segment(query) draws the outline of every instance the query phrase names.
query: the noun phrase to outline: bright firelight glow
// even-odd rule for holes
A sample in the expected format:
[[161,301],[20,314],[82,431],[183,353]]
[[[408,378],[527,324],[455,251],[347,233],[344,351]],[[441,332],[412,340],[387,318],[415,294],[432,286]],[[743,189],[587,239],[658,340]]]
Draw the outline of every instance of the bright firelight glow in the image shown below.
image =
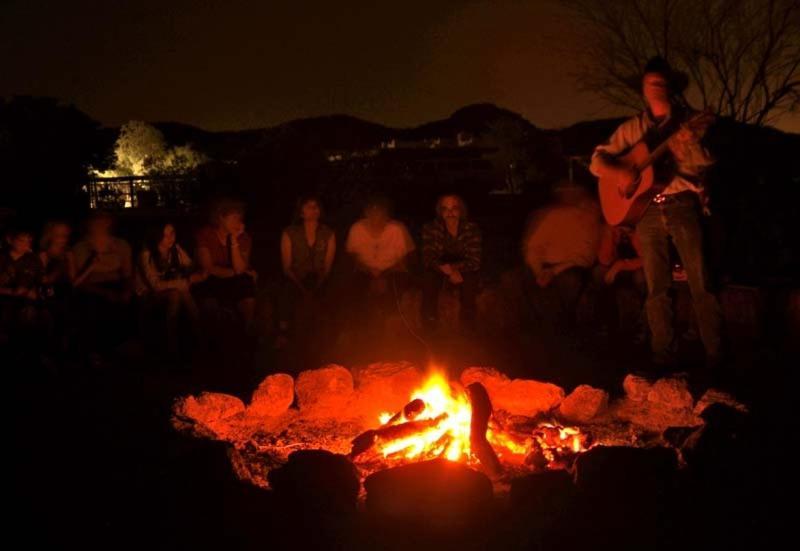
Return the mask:
[[[470,452],[471,403],[466,392],[459,384],[451,384],[442,372],[433,372],[419,389],[411,393],[410,401],[420,399],[426,404],[423,411],[411,419],[407,419],[403,411],[396,415],[390,412],[384,412],[379,415],[380,426],[398,425],[418,422],[425,425],[408,436],[378,442],[378,449],[384,458],[402,458],[416,460],[439,458],[470,463],[478,461]],[[553,430],[556,442],[547,442],[532,435],[525,437],[515,436],[490,425],[486,437],[499,457],[522,462],[537,444],[545,451],[547,456],[553,456],[553,451],[562,450],[578,453],[583,450],[580,431],[574,428],[566,428],[545,424],[540,426]]]
[[[381,450],[385,458],[397,452],[410,459],[424,457],[444,457],[452,461],[458,461],[464,454],[469,455],[469,443],[471,412],[470,401],[463,390],[452,388],[442,373],[435,373],[428,378],[423,387],[412,394],[411,399],[422,399],[426,406],[424,413],[415,419],[420,421],[440,419],[435,425],[426,430],[409,437],[388,442]],[[386,423],[391,416],[383,413],[380,417],[382,424]],[[407,421],[403,415],[399,422]]]

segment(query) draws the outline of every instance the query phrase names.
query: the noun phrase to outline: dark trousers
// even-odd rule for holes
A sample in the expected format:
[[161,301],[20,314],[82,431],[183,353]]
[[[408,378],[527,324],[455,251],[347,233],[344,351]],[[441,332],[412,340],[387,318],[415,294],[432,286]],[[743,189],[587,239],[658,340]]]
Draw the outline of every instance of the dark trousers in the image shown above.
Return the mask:
[[[598,321],[612,322],[616,323],[619,329],[643,329],[646,322],[644,311],[644,302],[647,292],[646,282],[643,270],[627,271],[618,273],[612,285],[608,285],[603,281],[610,267],[597,264],[592,271],[593,286],[596,296],[595,304]],[[621,304],[624,300],[632,303],[637,312],[632,316],[625,316]]]
[[561,333],[568,332],[575,328],[577,316],[577,306],[587,282],[587,271],[583,268],[574,267],[565,270],[556,275],[546,287],[541,287],[536,283],[533,273],[528,270],[527,274],[529,281],[525,286],[526,292],[534,323],[543,329]]
[[79,340],[83,346],[91,352],[108,352],[115,348],[129,338],[133,332],[133,325],[134,317],[131,303],[120,303],[111,301],[96,294],[83,292],[78,292],[75,298],[75,305],[78,312],[78,324],[80,329]]
[[213,276],[209,276],[206,280],[193,285],[191,292],[201,300],[215,299],[222,302],[236,303],[249,298],[254,298],[256,294],[256,282],[250,274],[242,273],[231,277],[221,278]]
[[281,331],[291,330],[295,331],[299,325],[307,329],[325,315],[327,309],[328,281],[324,281],[320,286],[315,285],[316,279],[306,281],[306,291],[299,288],[296,283],[288,278],[284,277],[277,302],[279,325]]
[[[451,285],[448,278],[439,271],[427,270],[423,274],[422,319],[430,322],[438,320],[438,295],[444,284]],[[465,321],[473,321],[476,316],[476,300],[479,288],[479,277],[477,272],[461,273],[464,282],[457,286],[460,292],[460,320]]]
[[670,361],[674,347],[674,337],[672,303],[669,291],[672,285],[672,266],[670,262],[668,245],[671,238],[685,270],[700,333],[707,355],[716,356],[720,353],[721,341],[721,317],[719,303],[710,290],[709,278],[703,254],[703,244],[698,201],[691,191],[667,197],[663,203],[652,203],[636,228],[641,245],[641,252],[648,292],[646,303],[646,312],[651,334],[651,346],[655,361]]

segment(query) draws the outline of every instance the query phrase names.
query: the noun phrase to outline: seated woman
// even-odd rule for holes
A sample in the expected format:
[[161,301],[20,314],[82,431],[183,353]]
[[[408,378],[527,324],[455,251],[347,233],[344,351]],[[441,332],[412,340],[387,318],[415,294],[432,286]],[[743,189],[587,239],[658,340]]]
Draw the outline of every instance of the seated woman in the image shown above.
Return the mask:
[[37,323],[37,303],[42,273],[41,263],[32,250],[33,234],[25,230],[13,229],[6,234],[6,246],[0,253],[0,333],[10,339],[19,329],[28,328]]
[[114,219],[107,213],[97,212],[87,220],[87,232],[83,239],[74,246],[75,263],[77,274],[74,281],[75,297],[82,320],[82,334],[92,353],[111,348],[123,341],[131,331],[130,322],[132,318],[129,309],[133,293],[133,272],[131,248],[127,242],[113,234]]
[[[280,247],[283,271],[288,283],[280,309],[280,328],[283,333],[289,328],[291,320],[299,314],[312,314],[309,309],[314,298],[318,297],[330,273],[336,251],[335,234],[331,228],[320,222],[322,211],[322,204],[316,196],[305,196],[298,201],[295,213],[295,221],[282,232]],[[302,306],[301,312],[297,310]]]
[[220,301],[234,304],[249,330],[254,320],[257,273],[250,267],[250,258],[252,247],[252,240],[245,230],[244,217],[244,204],[235,201],[223,200],[216,205],[212,212],[211,224],[200,231],[197,236],[197,259],[200,269],[207,274],[207,278],[193,287],[197,296],[205,301]]
[[170,350],[177,350],[178,320],[181,312],[185,312],[192,326],[192,330],[196,333],[198,314],[197,306],[190,292],[190,286],[205,280],[208,275],[204,272],[194,270],[193,263],[189,256],[176,240],[176,231],[172,223],[158,225],[156,230],[151,232],[139,256],[137,266],[137,294],[157,304],[162,304],[166,307],[167,339]]

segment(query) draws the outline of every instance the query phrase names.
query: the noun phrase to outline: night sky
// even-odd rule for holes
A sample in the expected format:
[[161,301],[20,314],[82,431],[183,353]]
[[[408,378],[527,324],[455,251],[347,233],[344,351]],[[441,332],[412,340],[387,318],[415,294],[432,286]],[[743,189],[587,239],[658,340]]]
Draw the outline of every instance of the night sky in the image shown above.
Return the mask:
[[[296,118],[343,112],[392,126],[410,126],[446,116],[466,104],[488,101],[518,112],[540,127],[561,127],[581,120],[621,114],[591,94],[579,92],[573,80],[579,40],[564,10],[552,2],[409,0],[402,2],[349,1],[215,2],[196,0],[164,1],[138,0],[48,2],[37,0],[4,0],[0,20],[0,96],[22,94],[54,96],[75,105],[103,123],[114,126],[131,119],[184,122],[212,130],[266,127]],[[779,127],[800,132],[800,116],[781,120]]]

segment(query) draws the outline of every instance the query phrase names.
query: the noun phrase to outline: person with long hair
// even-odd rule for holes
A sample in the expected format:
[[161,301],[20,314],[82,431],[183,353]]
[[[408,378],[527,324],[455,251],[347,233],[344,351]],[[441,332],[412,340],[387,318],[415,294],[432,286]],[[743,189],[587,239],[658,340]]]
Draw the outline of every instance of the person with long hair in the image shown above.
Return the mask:
[[440,196],[436,204],[436,219],[424,226],[422,234],[422,253],[424,269],[422,310],[423,322],[428,330],[435,330],[438,323],[438,296],[443,284],[452,285],[460,291],[460,318],[466,331],[470,331],[475,319],[482,251],[482,237],[479,227],[469,219],[466,204],[460,196],[453,194]]
[[165,307],[168,347],[173,351],[177,349],[178,323],[181,312],[186,313],[195,334],[198,326],[198,308],[190,292],[191,286],[208,278],[205,272],[196,270],[190,257],[177,241],[175,226],[171,222],[155,226],[146,239],[145,245],[139,255],[137,266],[137,294]]

